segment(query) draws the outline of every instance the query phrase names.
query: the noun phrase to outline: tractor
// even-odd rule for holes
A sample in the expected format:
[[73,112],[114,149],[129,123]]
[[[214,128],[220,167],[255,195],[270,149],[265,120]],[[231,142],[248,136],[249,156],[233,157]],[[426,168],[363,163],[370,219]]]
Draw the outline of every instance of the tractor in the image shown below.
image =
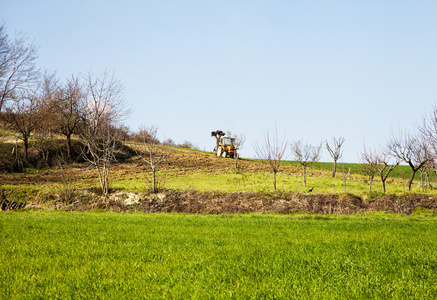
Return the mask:
[[217,156],[225,157],[230,156],[228,157],[234,158],[235,152],[236,154],[235,145],[235,138],[227,137],[220,137],[220,139],[217,149],[216,147],[216,152]]

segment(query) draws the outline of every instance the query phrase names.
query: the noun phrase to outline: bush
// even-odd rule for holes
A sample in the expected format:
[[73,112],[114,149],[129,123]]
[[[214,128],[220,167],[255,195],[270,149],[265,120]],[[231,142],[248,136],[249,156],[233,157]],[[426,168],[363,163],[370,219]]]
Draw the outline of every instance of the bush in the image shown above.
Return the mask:
[[413,210],[412,215],[419,216],[433,216],[434,214],[434,213],[431,209],[420,206],[418,206]]

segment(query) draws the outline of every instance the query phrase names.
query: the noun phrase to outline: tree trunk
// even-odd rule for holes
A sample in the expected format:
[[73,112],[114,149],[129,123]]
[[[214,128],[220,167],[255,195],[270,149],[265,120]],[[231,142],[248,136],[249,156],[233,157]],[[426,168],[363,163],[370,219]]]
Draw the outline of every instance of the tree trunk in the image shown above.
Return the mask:
[[219,145],[220,138],[218,137],[216,137],[216,143],[215,152],[217,153]]
[[276,193],[276,172],[274,172],[274,183],[273,181],[274,186],[274,190]]
[[386,192],[386,187],[385,182],[388,177],[389,172],[390,174],[390,169],[386,174],[386,175],[385,177],[383,171],[385,169],[380,170],[380,175],[382,187],[383,194],[384,193]]
[[67,152],[67,156],[71,161],[72,159],[72,147],[71,138],[71,134],[70,134],[68,135],[67,136],[67,145],[68,143]]
[[409,180],[408,185],[408,191],[411,191],[412,182],[413,182],[415,174],[417,170],[413,169],[412,170],[412,174]]
[[303,177],[304,181],[303,179],[304,183],[304,186],[306,186],[306,165],[302,166],[304,167],[303,172],[303,176],[304,178]]
[[430,188],[430,181],[429,172],[426,172],[426,186],[429,191]]
[[103,195],[104,193],[104,182],[102,170],[97,166],[99,165],[97,165],[95,166],[98,172],[99,177],[99,181],[102,192]]
[[424,179],[423,172],[420,173],[421,181],[421,189],[423,193],[424,190]]
[[105,182],[105,199],[109,198],[108,197],[109,191],[109,165],[106,167],[105,165],[104,170],[105,174],[104,178]]
[[335,177],[336,169],[336,160],[334,160],[332,173],[332,177]]
[[109,190],[109,172],[110,166],[104,163],[102,166],[100,166],[96,164],[95,166],[98,172],[100,185],[102,190],[102,194],[105,200],[109,199],[108,198]]
[[371,192],[373,180],[374,179],[374,175],[370,176],[369,188],[369,192]]
[[28,160],[28,137],[24,137],[23,139],[24,145],[25,159],[26,163]]
[[156,193],[157,192],[156,187],[156,182],[155,169],[156,168],[152,167],[152,187],[153,193]]

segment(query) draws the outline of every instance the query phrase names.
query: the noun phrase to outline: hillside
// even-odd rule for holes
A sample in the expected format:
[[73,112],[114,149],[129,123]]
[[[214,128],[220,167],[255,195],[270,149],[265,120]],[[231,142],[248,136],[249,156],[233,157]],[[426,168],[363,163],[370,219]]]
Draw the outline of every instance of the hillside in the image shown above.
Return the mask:
[[[131,145],[126,147],[117,155],[121,158],[112,167],[110,175],[110,184],[112,191],[108,200],[99,197],[98,178],[96,171],[83,162],[70,165],[60,165],[38,169],[26,169],[22,172],[4,173],[0,175],[2,202],[26,203],[27,207],[69,210],[83,210],[99,208],[121,211],[211,213],[223,213],[272,212],[279,213],[306,212],[326,214],[335,213],[345,214],[379,210],[411,214],[419,207],[421,212],[437,212],[437,197],[434,191],[422,192],[416,185],[413,192],[405,192],[405,179],[393,178],[389,180],[387,194],[381,194],[378,182],[374,182],[373,192],[368,192],[367,178],[358,174],[345,174],[345,182],[340,169],[336,178],[330,177],[331,171],[325,167],[316,166],[308,169],[307,187],[302,186],[302,168],[292,162],[285,162],[277,176],[278,193],[273,192],[273,178],[268,165],[256,160],[239,159],[237,169],[234,159],[216,157],[213,153],[189,149],[170,147],[172,154],[171,160],[157,171],[158,186],[160,191],[157,195],[150,192],[150,170],[134,153]],[[309,188],[314,188],[310,194]]]

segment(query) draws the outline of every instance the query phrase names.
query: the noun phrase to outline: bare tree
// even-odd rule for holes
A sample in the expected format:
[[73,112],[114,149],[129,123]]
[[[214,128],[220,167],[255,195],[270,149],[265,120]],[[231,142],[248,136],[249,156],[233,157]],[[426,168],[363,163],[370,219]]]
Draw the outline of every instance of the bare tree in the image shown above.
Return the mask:
[[388,152],[388,150],[376,150],[374,147],[373,151],[369,147],[368,151],[365,146],[362,155],[364,170],[370,178],[369,191],[371,191],[372,183],[375,173],[379,173],[378,174],[381,180],[382,190],[385,194],[386,190],[386,181],[390,173],[400,164],[400,160],[396,159],[394,163],[391,163],[392,156]]
[[375,174],[378,172],[379,168],[380,161],[380,157],[378,153],[374,148],[373,152],[371,148],[367,149],[364,145],[364,151],[361,155],[363,163],[362,166],[364,173],[369,176],[369,192],[371,191],[374,178]]
[[8,105],[4,114],[4,118],[7,124],[14,130],[20,132],[20,138],[24,144],[25,160],[28,161],[29,138],[34,130],[42,126],[43,123],[47,116],[44,112],[42,97],[39,89],[37,90],[32,90],[20,91],[16,96],[10,105]]
[[167,139],[162,142],[163,145],[168,146],[176,146],[175,142],[170,138]]
[[333,143],[331,147],[328,142],[327,140],[326,142],[326,147],[330,155],[333,159],[334,160],[333,164],[332,177],[335,177],[337,161],[342,157],[343,153],[342,149],[341,149],[345,140],[344,138],[340,136],[337,140],[335,137],[331,139]]
[[418,128],[424,138],[430,146],[435,156],[436,153],[437,155],[437,107],[434,107],[432,112],[424,117],[423,116],[422,125],[417,127]]
[[291,145],[292,151],[296,160],[303,166],[303,182],[305,187],[306,185],[306,168],[315,162],[317,162],[320,158],[322,143],[318,146],[313,146],[309,144],[303,144],[301,140],[300,141],[296,141]]
[[425,187],[429,188],[430,186],[429,172],[433,170],[434,170],[434,164],[433,159],[431,159],[419,170],[421,183],[420,184],[423,193]]
[[0,78],[3,78],[6,73],[8,65],[8,56],[10,51],[9,40],[4,23],[0,24]]
[[49,132],[51,133],[57,130],[56,125],[57,127],[56,121],[57,117],[56,110],[54,105],[58,98],[60,93],[60,84],[58,79],[55,73],[50,74],[50,73],[45,72],[43,78],[41,86],[41,91],[42,101],[46,110],[47,110],[46,114],[48,117],[44,122],[44,130],[47,134]]
[[427,143],[422,139],[416,135],[412,135],[405,131],[400,131],[397,135],[393,133],[393,130],[391,130],[391,135],[387,141],[387,147],[393,156],[406,163],[411,167],[412,173],[408,183],[408,190],[410,191],[415,174],[428,162],[430,158],[429,147]]
[[386,181],[390,173],[400,164],[400,160],[396,159],[394,163],[390,163],[390,157],[391,156],[386,153],[382,153],[382,154],[379,160],[380,163],[378,169],[382,185],[382,190],[385,194],[386,190]]
[[36,67],[35,62],[37,55],[37,48],[32,44],[27,44],[27,38],[21,33],[17,34],[14,40],[10,41],[6,32],[6,28],[4,24],[0,24],[0,112],[1,112],[6,102],[12,100],[17,97],[22,95],[24,90],[28,89],[38,82],[39,76],[39,72]]
[[109,175],[112,162],[116,161],[115,154],[118,144],[119,137],[118,135],[121,122],[128,113],[124,99],[122,95],[123,89],[122,83],[115,77],[114,73],[110,74],[106,70],[101,76],[95,76],[89,72],[85,77],[86,82],[85,84],[87,95],[84,107],[84,124],[80,131],[81,136],[86,146],[83,153],[84,158],[89,162],[91,167],[95,168],[98,172],[100,185],[104,196],[106,199],[109,192]]
[[246,137],[244,134],[240,134],[240,135],[232,133],[233,132],[228,131],[227,133],[227,137],[228,136],[235,139],[234,145],[235,149],[234,157],[235,159],[235,166],[237,169],[238,165],[239,151],[240,150],[242,149],[245,142]]
[[70,160],[72,159],[72,143],[71,138],[74,133],[78,133],[80,125],[83,119],[83,112],[85,109],[85,98],[86,96],[78,77],[73,76],[67,80],[65,84],[59,85],[51,105],[53,109],[53,120],[55,129],[67,138],[67,155]]
[[232,131],[227,131],[227,133],[226,133],[228,137],[236,139],[235,140],[235,144],[234,144],[236,152],[237,151],[242,149],[246,139],[246,136],[243,134],[237,134],[230,132]]
[[112,162],[116,162],[115,154],[117,147],[117,142],[118,138],[117,134],[117,130],[108,123],[106,123],[101,125],[93,138],[89,137],[85,140],[86,150],[83,154],[85,160],[90,163],[90,166],[96,169],[98,173],[100,186],[104,197],[106,198],[109,193],[109,175]]
[[181,148],[190,149],[198,149],[198,147],[191,142],[192,141],[186,140],[182,143],[177,145],[177,147]]
[[159,145],[159,141],[157,138],[157,133],[158,129],[156,126],[152,126],[148,128],[141,128],[140,131],[143,137],[142,147],[136,150],[138,156],[148,165],[149,165],[152,172],[152,190],[155,194],[157,192],[156,181],[156,172],[157,168],[167,163],[171,156],[171,151],[169,148]]
[[421,126],[418,126],[419,130],[421,133],[423,138],[429,146],[430,154],[430,159],[427,164],[429,168],[433,169],[437,175],[437,162],[436,164],[437,158],[437,107],[434,107],[432,112],[424,117],[423,118]]
[[283,157],[287,148],[288,144],[285,137],[280,141],[277,134],[277,129],[274,135],[271,139],[268,131],[264,136],[264,144],[259,146],[256,141],[253,147],[256,154],[259,159],[264,163],[268,164],[272,171],[274,176],[274,180],[273,183],[275,192],[276,190],[276,175],[279,171]]

